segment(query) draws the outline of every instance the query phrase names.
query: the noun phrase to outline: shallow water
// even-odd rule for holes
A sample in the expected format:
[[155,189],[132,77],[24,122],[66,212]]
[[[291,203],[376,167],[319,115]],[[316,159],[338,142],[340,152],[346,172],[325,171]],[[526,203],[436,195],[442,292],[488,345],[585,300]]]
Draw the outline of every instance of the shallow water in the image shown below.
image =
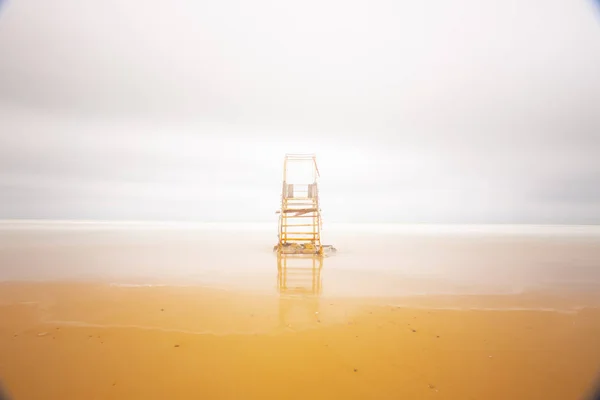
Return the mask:
[[[325,242],[337,246],[338,252],[327,259],[322,274],[324,296],[396,296],[407,295],[519,293],[532,290],[593,291],[600,287],[600,227],[508,226],[409,226],[391,225],[338,225],[324,231]],[[276,289],[276,258],[271,249],[277,238],[270,225],[254,224],[97,223],[0,222],[0,281],[46,280],[63,281],[100,281],[123,285],[134,284],[204,285],[270,292]]]

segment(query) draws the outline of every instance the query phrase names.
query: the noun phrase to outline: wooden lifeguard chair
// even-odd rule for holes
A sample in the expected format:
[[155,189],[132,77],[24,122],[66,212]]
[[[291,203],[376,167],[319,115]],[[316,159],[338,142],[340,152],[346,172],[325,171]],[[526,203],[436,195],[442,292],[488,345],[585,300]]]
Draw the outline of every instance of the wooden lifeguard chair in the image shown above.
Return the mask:
[[282,253],[305,254],[323,254],[323,248],[321,241],[321,229],[322,225],[318,185],[319,172],[314,154],[286,154],[284,161],[283,182],[281,198],[281,207],[279,211],[279,227],[277,251]]

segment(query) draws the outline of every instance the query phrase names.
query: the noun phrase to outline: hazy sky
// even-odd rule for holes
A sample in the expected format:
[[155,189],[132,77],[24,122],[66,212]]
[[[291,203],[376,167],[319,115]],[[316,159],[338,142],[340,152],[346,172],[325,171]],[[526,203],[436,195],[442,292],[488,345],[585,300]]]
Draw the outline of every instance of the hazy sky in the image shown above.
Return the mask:
[[251,221],[274,220],[279,196],[282,161],[285,152],[316,152],[319,158],[325,222],[453,222],[600,223],[600,7],[591,0],[467,0],[439,1],[359,0],[256,1],[55,0],[51,1],[15,0],[4,2],[0,10],[0,218],[71,218]]

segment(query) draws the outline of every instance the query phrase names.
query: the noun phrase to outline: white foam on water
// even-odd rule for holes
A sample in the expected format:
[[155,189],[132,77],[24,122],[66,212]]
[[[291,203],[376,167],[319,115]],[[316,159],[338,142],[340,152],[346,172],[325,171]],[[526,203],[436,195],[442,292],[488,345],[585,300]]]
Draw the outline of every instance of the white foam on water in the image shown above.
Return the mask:
[[160,287],[173,286],[175,285],[160,284],[140,283],[110,283],[109,286],[114,287],[124,287],[128,288],[147,287]]
[[[326,231],[341,232],[423,234],[447,234],[470,235],[491,234],[498,235],[569,236],[600,236],[600,225],[544,225],[522,224],[412,224],[390,223],[331,223],[326,226]],[[103,230],[107,229],[176,230],[241,231],[275,231],[276,224],[272,222],[245,223],[213,222],[165,221],[130,221],[108,220],[0,220],[0,229],[46,229],[69,230]]]
[[596,309],[600,307],[582,306],[574,306],[562,308],[542,307],[492,307],[470,306],[423,306],[403,304],[389,304],[388,306],[399,308],[424,310],[437,311],[483,311],[506,312],[524,311],[527,312],[545,312],[567,314],[575,314],[585,309]]
[[144,288],[161,287],[184,288],[191,288],[189,287],[197,288],[202,288],[214,290],[225,291],[230,291],[231,289],[214,285],[199,284],[184,284],[168,283],[170,284],[162,283],[124,283],[114,282],[109,284],[110,287],[131,288]]
[[67,320],[44,320],[43,323],[51,325],[56,325],[83,328],[116,329],[131,329],[169,333],[178,333],[194,335],[208,335],[217,336],[240,335],[245,335],[268,334],[272,331],[237,331],[229,330],[225,332],[217,332],[210,330],[190,330],[175,328],[169,328],[132,324],[106,324],[92,323],[83,321]]
[[217,230],[226,231],[261,231],[266,230],[273,231],[273,223],[233,223],[168,221],[130,221],[108,220],[0,220],[0,229],[3,230],[75,230],[146,230],[150,231],[157,230],[192,230],[213,231]]

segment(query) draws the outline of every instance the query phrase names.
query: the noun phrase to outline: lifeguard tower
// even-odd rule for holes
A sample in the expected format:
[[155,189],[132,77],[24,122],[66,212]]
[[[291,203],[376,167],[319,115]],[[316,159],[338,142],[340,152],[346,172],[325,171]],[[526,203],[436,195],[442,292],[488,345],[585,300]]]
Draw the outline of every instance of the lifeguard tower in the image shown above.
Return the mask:
[[315,154],[286,154],[284,161],[283,181],[281,199],[281,208],[277,211],[279,215],[278,244],[274,247],[278,252],[288,254],[323,254],[324,248],[321,243],[321,232],[322,224],[318,184],[319,172]]

